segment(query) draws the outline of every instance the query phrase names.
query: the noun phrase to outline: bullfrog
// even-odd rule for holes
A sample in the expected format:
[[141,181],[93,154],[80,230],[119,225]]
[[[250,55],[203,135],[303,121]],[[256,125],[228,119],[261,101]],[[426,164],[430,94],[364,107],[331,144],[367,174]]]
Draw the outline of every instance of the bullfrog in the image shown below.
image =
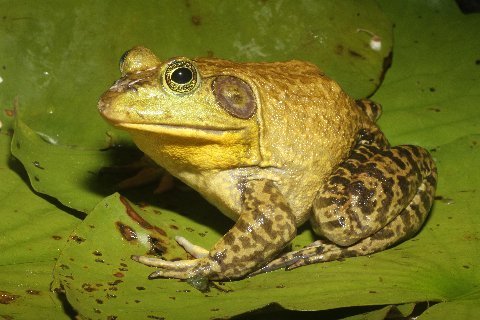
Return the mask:
[[[312,63],[294,60],[285,62],[241,63],[218,59],[176,57],[162,61],[148,48],[136,47],[123,54],[120,63],[121,77],[100,98],[98,106],[101,115],[111,124],[130,133],[135,144],[157,164],[195,190],[236,223],[210,250],[200,247],[177,235],[176,240],[193,258],[170,262],[154,256],[132,256],[133,260],[157,268],[149,277],[218,280],[233,280],[281,268],[291,269],[306,265],[375,253],[414,236],[420,229],[430,211],[436,186],[437,172],[432,156],[422,147],[410,145],[391,146],[375,122],[381,113],[381,106],[367,99],[355,100],[347,95],[335,81],[329,78]],[[298,227],[308,220],[319,239],[298,251],[285,250],[296,235]]]

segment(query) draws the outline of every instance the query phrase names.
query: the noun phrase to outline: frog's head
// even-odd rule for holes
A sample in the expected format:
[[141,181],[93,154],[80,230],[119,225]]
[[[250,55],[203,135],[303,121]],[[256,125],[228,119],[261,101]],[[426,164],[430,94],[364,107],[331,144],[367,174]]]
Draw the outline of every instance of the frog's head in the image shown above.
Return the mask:
[[130,132],[137,146],[155,161],[169,170],[200,170],[223,169],[254,165],[260,162],[258,116],[258,93],[253,85],[248,83],[248,78],[238,71],[233,62],[211,59],[202,59],[192,60],[182,57],[178,57],[162,62],[148,48],[136,47],[125,53],[121,58],[120,65],[122,76],[101,98],[98,104],[98,108],[101,114],[107,121],[120,128]]

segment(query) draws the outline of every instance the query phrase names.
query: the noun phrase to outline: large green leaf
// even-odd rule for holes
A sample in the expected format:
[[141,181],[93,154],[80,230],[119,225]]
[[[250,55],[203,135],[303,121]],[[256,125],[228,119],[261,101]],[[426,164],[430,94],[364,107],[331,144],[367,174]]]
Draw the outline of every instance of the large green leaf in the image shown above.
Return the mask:
[[[50,318],[63,317],[58,296],[47,293],[54,259],[58,257],[55,286],[63,289],[68,303],[84,317],[99,318],[115,315],[120,317],[211,318],[227,317],[273,304],[294,310],[327,310],[317,316],[351,319],[381,319],[393,309],[385,305],[397,305],[403,316],[411,314],[413,303],[425,301],[431,306],[418,319],[470,319],[479,312],[479,219],[476,213],[480,200],[475,196],[479,183],[479,110],[476,105],[480,94],[479,40],[475,30],[480,30],[480,16],[461,14],[453,1],[416,2],[383,0],[379,8],[371,2],[362,2],[363,9],[353,8],[351,2],[336,6],[367,16],[372,24],[359,26],[352,18],[353,28],[364,28],[381,35],[389,48],[388,35],[381,31],[388,24],[381,9],[395,25],[395,43],[392,67],[374,98],[385,106],[380,124],[392,142],[420,144],[431,149],[439,168],[437,200],[427,223],[418,236],[392,249],[370,256],[304,267],[289,272],[279,271],[240,281],[224,283],[205,295],[185,283],[174,280],[145,280],[151,269],[132,262],[128,258],[131,253],[140,254],[150,250],[148,242],[128,243],[119,233],[118,222],[129,225],[145,238],[150,235],[169,258],[181,257],[182,253],[172,240],[174,235],[183,235],[201,245],[209,246],[232,224],[190,192],[176,190],[154,200],[153,196],[142,197],[147,204],[130,208],[162,230],[161,235],[140,227],[127,213],[126,204],[118,195],[107,197],[95,206],[109,188],[96,174],[95,165],[102,166],[119,153],[95,151],[127,140],[116,132],[103,136],[108,127],[98,119],[93,106],[98,95],[115,76],[113,63],[124,49],[138,43],[151,47],[163,57],[178,54],[205,54],[218,41],[214,54],[239,59],[247,58],[234,55],[238,50],[213,37],[202,35],[201,30],[214,30],[219,27],[209,20],[208,7],[201,7],[193,0],[190,7],[179,6],[168,12],[166,21],[157,21],[143,17],[159,14],[154,3],[128,10],[105,1],[100,4],[84,2],[68,12],[62,9],[63,2],[26,3],[18,2],[0,22],[1,30],[6,33],[0,42],[2,52],[20,52],[2,58],[0,102],[7,110],[19,105],[24,123],[19,121],[12,149],[25,165],[35,187],[81,210],[96,207],[80,224],[65,207],[52,205],[30,190],[27,181],[14,173],[22,170],[5,155],[0,164],[1,207],[0,238],[5,254],[1,256],[0,297],[0,315],[28,318],[41,315]],[[387,49],[377,56],[377,69],[370,68],[366,77],[345,77],[349,69],[363,73],[363,63],[344,62],[349,68],[333,71],[340,63],[336,54],[330,56],[332,64],[324,68],[352,92],[357,85],[362,93],[372,92],[363,83],[379,70]],[[293,42],[290,57],[309,59],[313,53]],[[304,228],[293,246],[304,245],[312,239],[310,229]],[[3,143],[8,142],[7,129],[12,118],[1,113]],[[187,52],[179,41],[193,27],[192,41]],[[296,34],[304,25],[289,22],[291,29],[279,34]],[[244,23],[238,34],[258,31],[253,24]],[[334,30],[342,30],[340,17],[332,25],[331,15],[324,14]],[[184,18],[182,27],[171,29],[175,14]],[[219,23],[232,18],[219,7]],[[344,31],[324,38],[334,42],[345,35]],[[293,314],[269,310],[276,318]],[[274,54],[257,58],[267,60],[283,58]],[[258,12],[265,14],[265,6],[255,2]],[[353,306],[371,306],[366,309],[344,309]],[[371,54],[367,36],[364,51]],[[186,215],[165,211],[165,206]],[[220,30],[218,34],[222,36],[233,30]],[[117,17],[125,20],[123,24],[115,23]],[[241,17],[241,11],[227,11]],[[64,242],[73,229],[70,242]],[[116,39],[112,30],[123,36]],[[57,250],[65,245],[60,256]]]

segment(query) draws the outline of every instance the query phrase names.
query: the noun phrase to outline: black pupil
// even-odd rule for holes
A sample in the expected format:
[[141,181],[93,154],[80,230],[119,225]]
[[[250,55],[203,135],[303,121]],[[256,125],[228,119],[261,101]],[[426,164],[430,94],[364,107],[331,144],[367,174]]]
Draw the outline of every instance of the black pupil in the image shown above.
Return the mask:
[[185,84],[191,81],[193,77],[193,73],[190,69],[185,67],[183,67],[176,69],[171,75],[171,80],[179,84]]

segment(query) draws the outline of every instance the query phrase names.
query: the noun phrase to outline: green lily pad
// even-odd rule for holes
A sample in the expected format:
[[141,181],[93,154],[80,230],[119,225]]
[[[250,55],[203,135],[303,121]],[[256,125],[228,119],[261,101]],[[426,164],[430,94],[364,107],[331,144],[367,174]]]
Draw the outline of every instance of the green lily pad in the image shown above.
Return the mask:
[[[479,311],[479,218],[476,211],[480,204],[476,194],[479,184],[479,97],[480,64],[478,55],[480,19],[478,15],[463,15],[451,0],[429,2],[381,0],[370,12],[380,12],[382,18],[395,24],[395,41],[393,63],[374,99],[384,104],[384,114],[379,122],[393,144],[404,143],[419,144],[431,149],[440,170],[437,200],[425,226],[418,236],[396,247],[374,255],[309,266],[286,272],[281,270],[235,282],[225,282],[205,295],[183,282],[168,279],[146,280],[152,269],[129,260],[129,254],[142,254],[152,249],[147,245],[127,243],[115,223],[120,220],[146,235],[151,235],[126,214],[125,204],[117,194],[103,199],[110,182],[97,179],[95,167],[114,162],[116,149],[99,150],[125,143],[125,137],[115,132],[105,135],[109,128],[99,118],[94,107],[97,97],[117,75],[115,61],[124,49],[139,43],[151,47],[163,57],[176,54],[199,55],[212,38],[181,52],[178,40],[183,31],[170,29],[169,34],[154,26],[164,23],[144,18],[156,5],[128,9],[109,3],[83,2],[67,13],[59,1],[8,5],[0,23],[2,53],[7,51],[0,64],[1,141],[3,151],[0,164],[0,217],[0,247],[6,252],[1,256],[0,297],[0,316],[20,318],[65,318],[69,308],[84,318],[103,318],[115,314],[121,318],[146,317],[185,318],[226,318],[253,310],[272,311],[263,307],[275,305],[292,310],[324,310],[320,316],[350,319],[383,319],[397,304],[405,316],[411,314],[413,305],[421,301],[427,309],[418,319],[472,319]],[[160,239],[168,258],[180,257],[183,253],[172,240],[175,235],[182,235],[205,247],[210,246],[232,223],[196,197],[180,205],[171,198],[192,197],[191,192],[175,190],[154,201],[151,195],[143,198],[149,204],[131,207],[166,233]],[[67,203],[67,194],[83,210],[96,207],[81,223],[72,211],[33,192],[19,166],[10,160],[7,148],[12,111],[15,106],[21,115],[12,149],[20,142],[22,160],[36,188],[37,161],[48,173],[37,178],[51,188],[41,190]],[[313,234],[305,227],[292,245],[300,246],[310,242]],[[168,17],[188,11],[189,27],[196,2],[190,7],[167,12]],[[49,292],[55,258],[55,286],[63,290],[64,296]],[[293,318],[290,312],[276,312],[277,318]],[[114,23],[114,17],[122,17],[124,24]],[[200,19],[202,26],[208,27],[208,20]],[[74,166],[76,158],[86,165]],[[165,206],[185,215],[168,212]],[[60,170],[55,170],[55,161],[59,162]],[[90,184],[85,176],[95,177]],[[99,158],[91,160],[81,154]],[[244,319],[255,315],[246,313]],[[377,19],[369,19],[374,26]],[[64,160],[72,166],[60,164]]]

